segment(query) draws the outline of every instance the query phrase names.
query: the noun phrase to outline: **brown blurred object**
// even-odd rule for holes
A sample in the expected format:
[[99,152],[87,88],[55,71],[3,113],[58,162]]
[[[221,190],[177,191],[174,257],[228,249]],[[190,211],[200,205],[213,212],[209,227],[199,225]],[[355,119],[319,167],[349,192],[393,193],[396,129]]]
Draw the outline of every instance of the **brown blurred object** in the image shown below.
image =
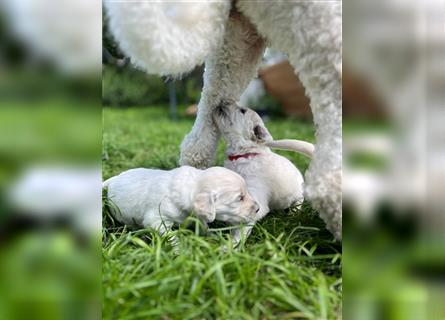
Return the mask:
[[360,117],[367,118],[378,119],[385,118],[387,115],[384,110],[388,110],[383,103],[377,96],[372,87],[367,80],[349,71],[347,68],[343,67],[342,91],[343,103],[343,116],[350,116],[356,118]]
[[191,104],[193,105],[188,106],[185,111],[185,115],[191,117],[195,117],[197,113],[197,105],[195,104]]
[[288,61],[284,61],[273,65],[262,68],[259,71],[259,76],[263,81],[266,89],[268,93],[279,101],[283,107],[284,113],[288,116],[310,118],[311,116],[311,112],[309,104],[309,100],[305,95],[305,90]]
[[[265,67],[259,70],[259,76],[264,81],[264,85],[268,93],[279,101],[283,107],[284,113],[288,116],[303,118],[309,118],[312,116],[309,104],[309,100],[305,94],[305,90],[288,61],[284,61],[274,65]],[[343,115],[356,117],[377,118],[381,118],[385,117],[384,106],[378,98],[371,87],[367,84],[366,79],[363,79],[349,72],[343,68],[342,94],[343,98]]]

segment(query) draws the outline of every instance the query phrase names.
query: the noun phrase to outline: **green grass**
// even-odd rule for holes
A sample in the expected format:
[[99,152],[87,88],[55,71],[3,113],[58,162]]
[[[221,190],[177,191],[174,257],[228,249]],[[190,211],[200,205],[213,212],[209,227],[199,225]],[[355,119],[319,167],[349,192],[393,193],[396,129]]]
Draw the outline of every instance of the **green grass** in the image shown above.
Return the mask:
[[[341,247],[335,243],[315,211],[306,203],[299,209],[293,208],[286,211],[271,213],[257,225],[249,238],[236,250],[232,248],[227,228],[217,223],[210,226],[210,230],[203,232],[193,222],[174,231],[180,240],[179,250],[174,250],[166,237],[162,237],[152,230],[131,231],[115,222],[108,213],[108,204],[104,201],[103,253],[103,319],[334,319],[341,318]],[[192,125],[193,119],[183,119],[173,122],[166,116],[166,108],[152,108],[119,110],[106,108],[104,112],[104,147],[103,173],[104,179],[130,168],[139,167],[153,167],[167,169],[176,167],[179,154],[179,144]],[[274,138],[295,138],[313,140],[313,125],[293,120],[276,120],[266,123]],[[303,156],[287,152],[279,152],[291,159],[303,172],[309,163]],[[222,165],[224,145],[220,144],[218,151],[217,165]]]

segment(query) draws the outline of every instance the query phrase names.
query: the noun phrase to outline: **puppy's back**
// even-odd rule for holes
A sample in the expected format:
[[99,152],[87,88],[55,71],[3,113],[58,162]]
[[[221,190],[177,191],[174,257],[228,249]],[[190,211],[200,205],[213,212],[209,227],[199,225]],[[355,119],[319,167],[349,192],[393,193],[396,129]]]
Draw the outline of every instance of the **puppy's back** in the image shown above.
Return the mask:
[[148,212],[158,208],[163,197],[167,194],[167,190],[171,177],[171,171],[167,171],[154,169],[137,168],[126,171],[116,176],[111,178],[104,182],[104,187],[108,188],[107,197],[112,203],[112,207],[116,207],[112,212],[116,219],[126,224],[141,226],[143,221],[144,215]]

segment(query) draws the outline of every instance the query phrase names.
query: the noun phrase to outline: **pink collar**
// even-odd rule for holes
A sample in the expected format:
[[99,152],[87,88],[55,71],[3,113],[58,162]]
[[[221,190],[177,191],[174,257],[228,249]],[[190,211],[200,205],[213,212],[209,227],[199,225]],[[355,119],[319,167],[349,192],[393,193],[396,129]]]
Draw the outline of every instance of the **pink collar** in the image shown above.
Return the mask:
[[241,158],[246,158],[253,157],[259,155],[259,153],[245,153],[247,154],[235,155],[228,155],[228,160],[233,161],[234,161]]

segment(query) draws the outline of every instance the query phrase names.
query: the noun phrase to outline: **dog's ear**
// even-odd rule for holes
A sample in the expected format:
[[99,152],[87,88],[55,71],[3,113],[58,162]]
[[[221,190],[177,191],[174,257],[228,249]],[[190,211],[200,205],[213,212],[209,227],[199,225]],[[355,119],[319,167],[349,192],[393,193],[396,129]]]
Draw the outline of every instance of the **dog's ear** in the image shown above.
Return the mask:
[[253,136],[254,140],[261,142],[272,140],[272,137],[268,131],[266,127],[259,125],[255,125],[253,129]]
[[209,223],[214,221],[216,217],[215,199],[216,195],[212,192],[201,192],[196,195],[193,205],[194,211],[198,218],[200,218]]

